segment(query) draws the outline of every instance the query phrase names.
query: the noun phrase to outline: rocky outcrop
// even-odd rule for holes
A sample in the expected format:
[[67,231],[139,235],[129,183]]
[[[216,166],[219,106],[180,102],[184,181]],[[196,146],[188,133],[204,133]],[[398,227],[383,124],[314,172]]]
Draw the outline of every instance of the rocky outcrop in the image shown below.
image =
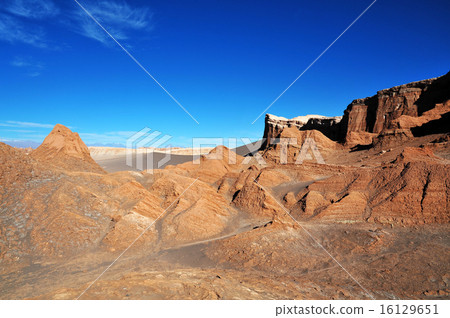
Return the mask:
[[54,158],[60,156],[69,156],[82,159],[86,159],[91,156],[88,148],[81,139],[78,134],[73,132],[68,128],[58,123],[53,129],[49,135],[45,138],[43,143],[34,151],[34,155],[38,157],[44,157],[48,159]]
[[[395,128],[404,129],[409,129],[422,126],[432,121],[436,121],[441,119],[443,115],[450,113],[450,99],[444,103],[436,104],[435,107],[425,112],[421,115],[417,117],[410,116],[406,115],[403,115],[392,121],[391,126]],[[430,130],[430,133],[434,133],[434,132]]]
[[[343,118],[340,124],[340,134],[339,139],[348,145],[353,146],[357,144],[370,144],[373,137],[377,134],[372,134],[373,130],[372,128],[374,124],[377,108],[377,100],[375,96],[366,98],[353,100],[344,112]],[[364,139],[360,137],[364,135]]]
[[40,161],[55,165],[68,170],[84,171],[93,172],[104,173],[103,169],[92,159],[88,148],[81,139],[78,134],[73,132],[68,128],[58,123],[47,137],[46,137],[41,145],[31,153],[32,157]]
[[372,144],[375,150],[380,151],[384,149],[389,149],[393,147],[398,146],[414,138],[413,135],[409,129],[386,129],[373,139]]
[[[300,130],[317,130],[332,140],[341,142],[350,147],[357,145],[369,145],[373,142],[378,142],[376,138],[379,134],[400,136],[404,134],[404,130],[412,130],[414,135],[421,136],[428,134],[449,132],[450,123],[448,117],[450,110],[450,72],[445,75],[435,78],[414,82],[378,91],[376,95],[366,98],[353,100],[347,107],[342,117],[328,117],[316,115],[309,115],[288,119],[267,114],[266,118],[264,135],[265,141],[262,146],[262,151],[268,147],[271,139],[278,138],[284,129],[294,127]],[[396,132],[399,128],[403,131]],[[411,135],[407,131],[405,135]]]
[[193,178],[199,178],[199,180],[210,183],[215,183],[227,173],[239,167],[244,159],[243,157],[238,155],[234,152],[224,146],[218,146],[205,155],[202,155],[198,158],[192,158],[195,159],[175,166],[167,166],[165,170],[170,170],[180,174],[188,175]]
[[[0,143],[0,234],[0,245],[4,246],[0,254],[4,254],[4,261],[13,261],[18,263],[28,255],[55,256],[69,254],[81,251],[91,244],[99,242],[109,225],[111,218],[105,215],[109,212],[113,214],[119,204],[113,200],[109,194],[102,192],[107,182],[100,182],[97,177],[105,175],[87,173],[77,176],[65,174],[63,170],[48,162],[37,160],[23,152]],[[109,180],[109,185],[114,184],[114,180]]]
[[264,142],[262,146],[263,149],[270,145],[272,139],[278,138],[283,130],[287,128],[294,127],[300,130],[317,130],[321,132],[330,139],[337,140],[339,135],[339,125],[338,125],[342,118],[341,116],[329,117],[318,115],[311,115],[301,116],[290,119],[269,114],[266,114],[265,121]]
[[298,217],[308,219],[313,218],[337,222],[358,222],[364,221],[386,224],[399,224],[448,223],[450,219],[450,194],[447,187],[450,182],[450,172],[448,168],[448,161],[436,157],[429,148],[405,148],[395,161],[387,165],[373,169],[353,169],[324,180],[315,182],[298,195],[299,200],[295,208]]
[[280,164],[291,163],[289,164],[299,163],[305,161],[309,161],[322,163],[323,159],[343,148],[340,144],[328,138],[322,133],[316,130],[299,130],[294,127],[290,127],[281,131],[281,133],[276,137],[280,140],[272,140],[262,154],[263,158],[272,163]]
[[398,129],[409,129],[423,125],[432,120],[438,120],[441,116],[450,111],[448,107],[450,96],[450,72],[445,75],[440,77],[410,83],[378,91],[376,95],[367,98],[354,100],[346,109],[341,123],[341,140],[348,142],[353,132],[359,132],[379,134],[387,130]]
[[[157,171],[153,173],[122,172],[107,174],[86,171],[92,167],[85,147],[77,135],[63,126],[57,126],[40,147],[31,155],[0,142],[0,263],[15,262],[19,266],[25,265],[17,259],[26,262],[28,256],[51,257],[61,257],[72,256],[92,248],[98,248],[112,252],[125,249],[147,228],[144,235],[132,246],[139,247],[146,246],[150,249],[157,248],[157,244],[168,246],[219,236],[226,231],[238,212],[217,190],[217,186],[211,184],[225,173],[234,173],[243,158],[224,147],[217,147],[207,155],[201,157],[199,164]],[[74,166],[66,170],[63,165],[71,162]],[[211,183],[200,181],[204,179]]]

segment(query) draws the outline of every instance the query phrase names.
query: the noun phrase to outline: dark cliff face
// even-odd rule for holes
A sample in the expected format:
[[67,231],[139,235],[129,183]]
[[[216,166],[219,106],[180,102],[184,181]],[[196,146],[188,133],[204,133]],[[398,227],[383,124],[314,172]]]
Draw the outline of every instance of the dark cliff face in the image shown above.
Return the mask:
[[[266,147],[270,138],[277,138],[285,128],[296,126],[299,130],[318,130],[332,140],[352,145],[362,141],[366,144],[370,144],[374,137],[387,135],[392,136],[400,135],[394,132],[399,129],[411,131],[415,136],[436,133],[445,133],[450,131],[449,113],[450,107],[450,72],[440,77],[414,82],[378,91],[376,95],[369,97],[352,101],[345,110],[343,117],[306,116],[288,119],[267,114],[266,116],[264,136],[265,140],[262,149]],[[408,127],[402,127],[406,121]],[[403,131],[409,136],[409,132]]]
[[424,113],[434,108],[436,104],[443,103],[450,99],[450,72],[445,75],[437,78],[414,82],[379,91],[376,95],[363,99],[354,100],[345,110],[343,119],[341,123],[341,139],[345,139],[351,132],[366,132],[378,134],[388,129],[395,129],[395,121],[401,116],[419,117]]
[[335,141],[339,140],[340,134],[340,126],[341,118],[338,120],[335,119],[335,116],[327,119],[323,119],[311,118],[306,124],[302,126],[300,130],[317,130],[321,132],[330,139]]
[[354,100],[347,108],[344,112],[343,118],[341,122],[341,132],[340,139],[345,138],[346,132],[372,132],[375,122],[376,118],[377,106],[377,100],[376,96],[372,96],[367,98]]

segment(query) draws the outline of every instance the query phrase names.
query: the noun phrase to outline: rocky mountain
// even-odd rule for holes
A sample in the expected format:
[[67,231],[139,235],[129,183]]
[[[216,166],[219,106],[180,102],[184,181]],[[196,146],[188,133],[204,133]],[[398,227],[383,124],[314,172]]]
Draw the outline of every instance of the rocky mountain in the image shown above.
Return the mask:
[[[330,139],[344,143],[349,146],[372,144],[377,137],[379,143],[388,138],[391,143],[395,141],[402,142],[406,139],[421,135],[449,132],[450,128],[449,114],[450,110],[450,72],[440,77],[414,82],[378,91],[376,95],[366,98],[353,100],[346,108],[342,117],[327,117],[316,115],[309,115],[288,119],[268,114],[266,115],[264,137],[268,140],[278,137],[285,128],[295,127],[299,130],[318,130]],[[266,149],[269,145],[267,140],[263,145],[262,149]]]
[[68,128],[62,125],[57,124],[39,147],[32,151],[31,156],[40,161],[45,161],[53,165],[69,170],[87,171],[94,172],[104,172],[102,168],[91,158],[89,149],[80,138],[78,134],[73,132]]
[[[345,111],[341,125],[341,140],[351,144],[354,133],[366,135],[371,133],[375,136],[380,134],[387,133],[400,129],[413,129],[424,125],[433,120],[449,121],[445,118],[441,119],[442,115],[450,112],[450,72],[440,77],[414,82],[379,91],[373,96],[362,99],[356,99],[349,105]],[[431,126],[428,130],[428,134],[435,132]]]

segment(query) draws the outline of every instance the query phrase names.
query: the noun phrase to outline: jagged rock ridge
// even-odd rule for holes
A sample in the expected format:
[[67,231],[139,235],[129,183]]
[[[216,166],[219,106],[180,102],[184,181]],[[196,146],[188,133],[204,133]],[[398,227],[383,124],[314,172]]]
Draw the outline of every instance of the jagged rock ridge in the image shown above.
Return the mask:
[[[267,114],[265,120],[265,126],[264,137],[266,141],[262,146],[263,151],[269,146],[271,139],[278,138],[284,129],[294,127],[300,130],[318,130],[331,139],[352,146],[359,144],[371,144],[376,137],[378,144],[388,137],[390,144],[394,141],[403,142],[406,136],[422,136],[428,134],[449,132],[450,122],[448,115],[450,111],[450,72],[440,77],[409,83],[378,91],[376,95],[365,98],[353,100],[347,107],[342,117],[328,117],[316,115],[302,116],[290,119]],[[400,136],[399,139],[391,136]]]
[[[378,91],[376,95],[362,99],[356,99],[350,103],[345,111],[341,124],[341,140],[349,139],[352,133],[357,132],[379,134],[388,130],[399,129],[408,129],[416,126],[420,126],[431,120],[439,119],[441,115],[450,111],[450,105],[448,102],[450,99],[450,73],[440,77],[414,82]],[[435,114],[434,118],[429,118],[430,112]],[[403,124],[408,118],[409,120],[409,125]],[[414,117],[418,119],[414,123]]]

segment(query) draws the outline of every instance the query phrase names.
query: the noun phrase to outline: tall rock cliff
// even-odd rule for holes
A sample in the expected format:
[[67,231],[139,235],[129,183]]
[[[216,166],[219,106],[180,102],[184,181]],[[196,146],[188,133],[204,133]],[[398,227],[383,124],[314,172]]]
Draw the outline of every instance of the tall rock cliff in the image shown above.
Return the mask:
[[[409,129],[417,126],[421,126],[431,120],[437,120],[444,114],[450,111],[449,105],[450,95],[450,72],[445,75],[440,77],[410,83],[378,91],[376,95],[362,99],[356,99],[346,108],[341,125],[341,140],[348,140],[352,132],[364,132],[378,134],[391,130],[398,129]],[[404,123],[409,120],[409,125]],[[432,117],[429,116],[433,113]]]
[[410,137],[436,133],[445,133],[450,131],[449,115],[450,111],[450,72],[440,77],[414,82],[378,91],[376,95],[361,99],[355,99],[347,106],[343,116],[335,117],[329,117],[314,115],[301,116],[291,119],[266,114],[263,149],[267,148],[271,139],[279,137],[285,128],[296,127],[300,130],[318,130],[331,139],[352,146],[359,144],[370,144],[374,142],[382,143],[385,138],[391,140],[397,136]]

